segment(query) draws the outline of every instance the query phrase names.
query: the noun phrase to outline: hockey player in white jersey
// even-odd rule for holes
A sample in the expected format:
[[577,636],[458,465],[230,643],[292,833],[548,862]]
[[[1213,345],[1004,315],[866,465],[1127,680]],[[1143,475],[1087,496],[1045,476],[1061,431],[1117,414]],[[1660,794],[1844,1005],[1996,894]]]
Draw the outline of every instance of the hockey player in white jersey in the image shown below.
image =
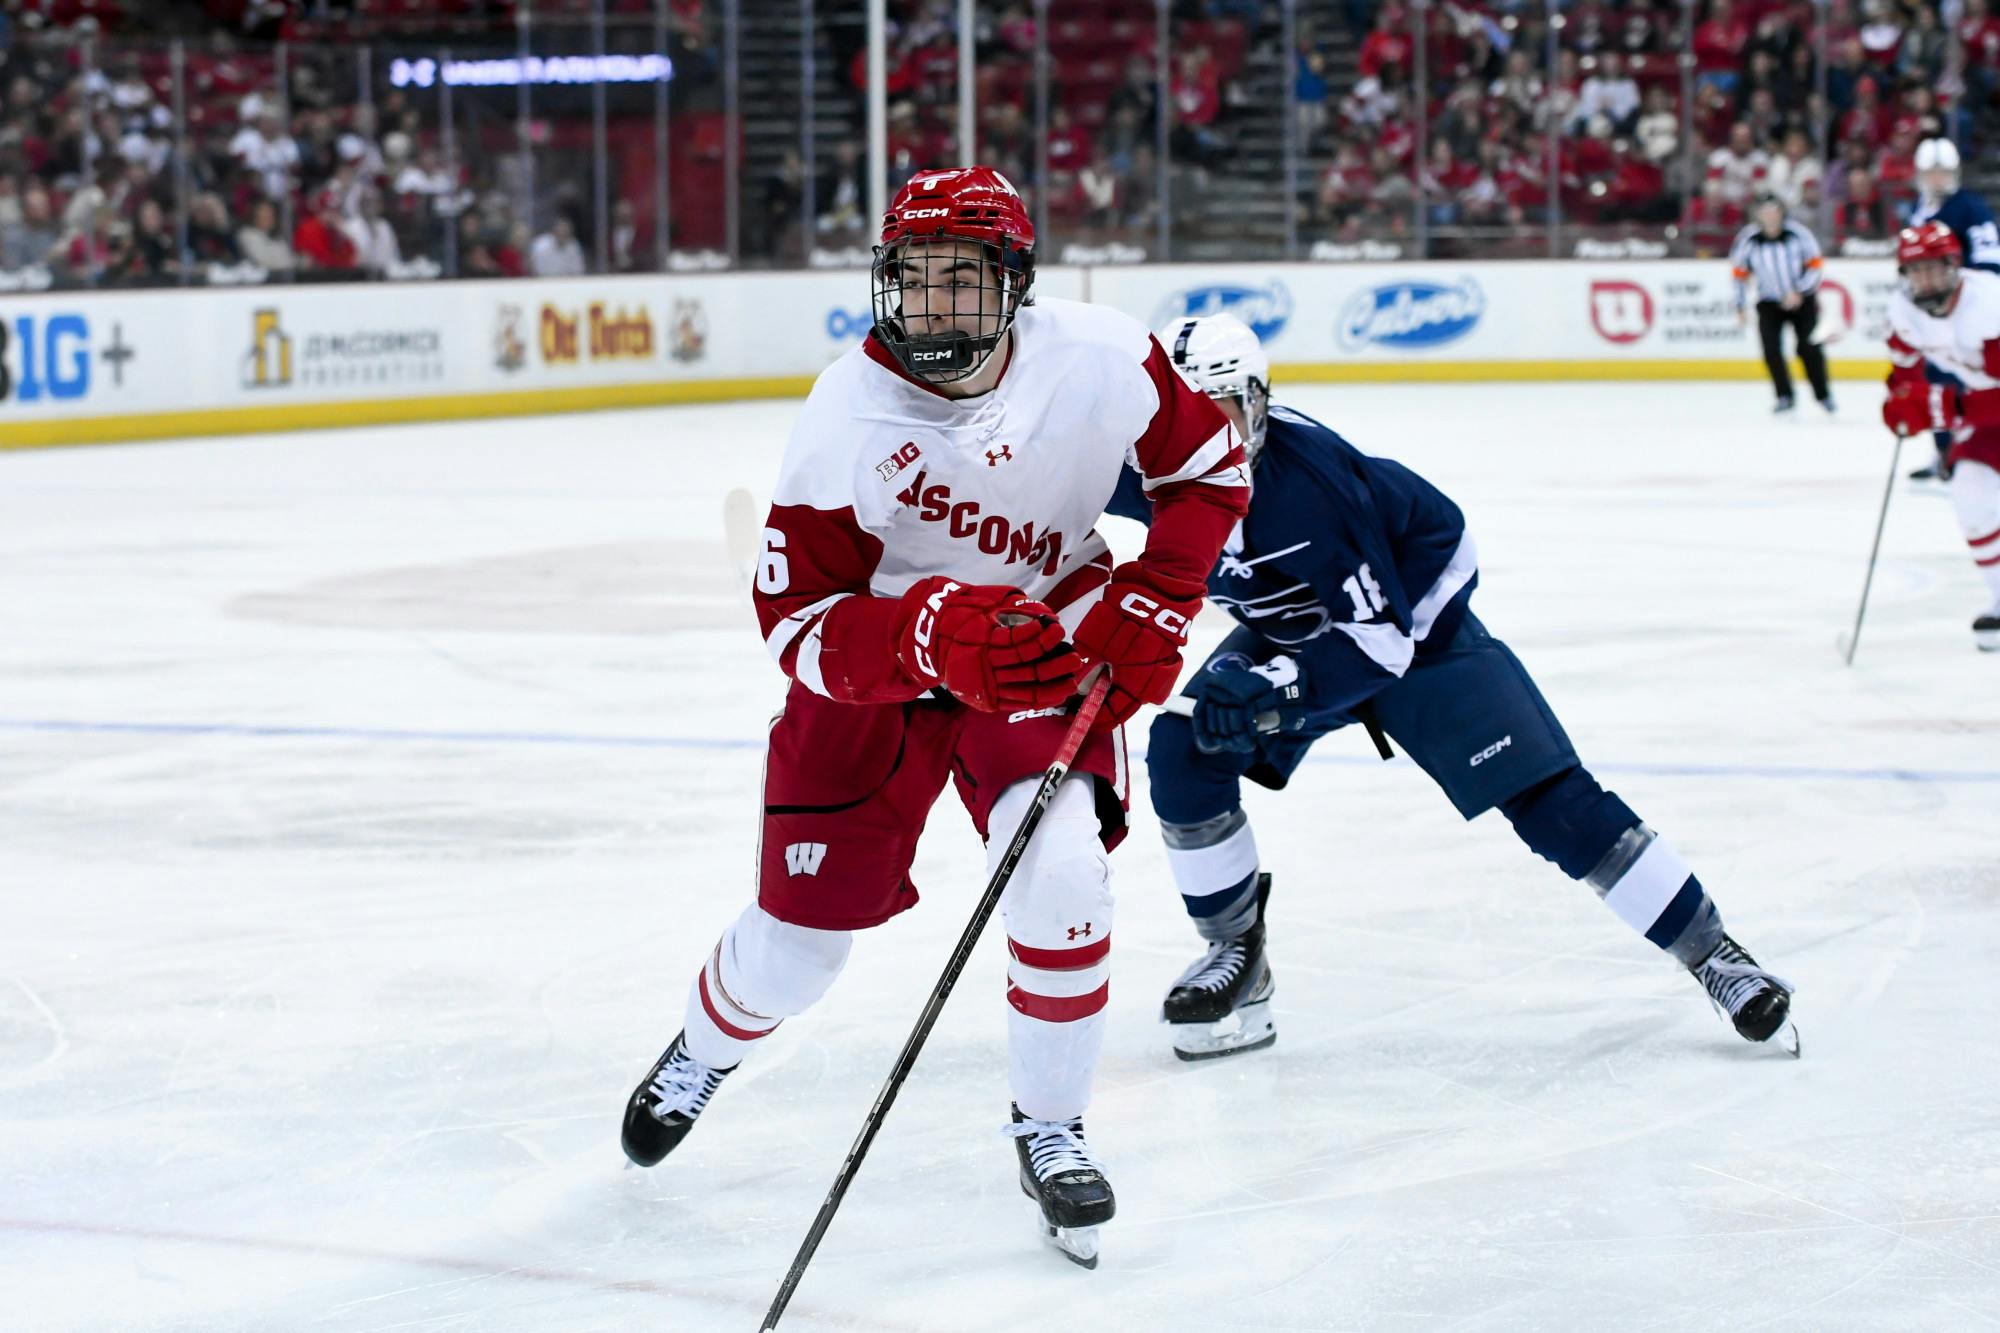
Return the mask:
[[[1121,723],[1170,695],[1208,571],[1247,504],[1247,469],[1241,446],[1217,407],[1183,381],[1143,325],[1108,308],[1033,299],[1033,227],[1018,195],[998,172],[978,167],[918,174],[897,196],[885,220],[873,273],[875,323],[867,339],[819,376],[788,446],[764,533],[753,599],[769,651],[793,683],[769,740],[757,896],[714,947],[689,986],[683,1028],[628,1100],[621,1141],[632,1162],[651,1167],[682,1141],[727,1074],[785,1019],[802,1013],[825,992],[848,958],[851,936],[916,904],[910,868],[929,809],[949,780],[997,859],[1068,728],[1063,707],[1092,663],[1110,664],[1113,684],[1098,725],[1051,804],[999,903],[1010,955],[1005,992],[1020,1185],[1040,1206],[1047,1235],[1075,1261],[1095,1265],[1095,1227],[1114,1215],[1114,1195],[1082,1125],[1103,1032],[1113,911],[1107,854],[1125,832],[1126,764]],[[1117,568],[1095,526],[1128,466],[1141,477],[1155,520],[1143,554]]]
[[1935,220],[1905,229],[1898,235],[1897,260],[1901,281],[1889,305],[1891,371],[1882,419],[1892,431],[1904,437],[1948,431],[1951,441],[1945,469],[1956,514],[1973,559],[1987,585],[1990,604],[1972,622],[1976,646],[1983,651],[2000,651],[2000,274],[1965,268],[1959,240],[1944,222]]

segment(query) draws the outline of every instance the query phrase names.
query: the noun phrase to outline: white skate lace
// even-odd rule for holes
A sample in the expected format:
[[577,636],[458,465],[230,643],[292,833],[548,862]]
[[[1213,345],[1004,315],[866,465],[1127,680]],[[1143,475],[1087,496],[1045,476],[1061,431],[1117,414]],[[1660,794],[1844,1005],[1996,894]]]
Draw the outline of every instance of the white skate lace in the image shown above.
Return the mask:
[[1239,939],[1211,945],[1207,953],[1187,969],[1175,984],[1176,986],[1210,991],[1220,991],[1232,983],[1241,971],[1247,959],[1247,950]]
[[680,1114],[691,1120],[698,1117],[718,1087],[725,1071],[716,1071],[681,1052],[668,1059],[651,1081],[649,1090],[655,1099],[651,1112],[656,1119],[664,1120],[669,1114]]
[[1699,978],[1715,1004],[1733,1018],[1748,1001],[1769,987],[1782,990],[1788,994],[1795,989],[1790,983],[1758,967],[1741,948],[1725,940],[1699,969]]
[[1039,1180],[1046,1181],[1057,1175],[1069,1172],[1084,1172],[1103,1175],[1102,1167],[1082,1139],[1080,1120],[1065,1122],[1026,1120],[1002,1127],[1007,1137],[1031,1139],[1028,1148],[1031,1168]]

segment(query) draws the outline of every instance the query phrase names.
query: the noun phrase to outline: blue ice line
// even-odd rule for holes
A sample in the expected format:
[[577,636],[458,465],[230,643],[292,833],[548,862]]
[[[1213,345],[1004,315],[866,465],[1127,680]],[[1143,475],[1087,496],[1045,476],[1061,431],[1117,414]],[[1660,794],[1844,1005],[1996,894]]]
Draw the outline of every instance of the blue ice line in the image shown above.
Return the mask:
[[[230,723],[185,723],[0,717],[0,731],[356,740],[369,742],[517,745],[723,751],[764,749],[764,740],[678,736],[516,731],[468,731],[322,726],[259,725]],[[1834,768],[1810,766],[1631,762],[1589,764],[1594,773],[1669,777],[1750,779],[1784,781],[1897,782],[1961,784],[2000,784],[2000,770],[1937,770],[1906,768]],[[1382,761],[1371,756],[1321,752],[1307,755],[1306,763],[1372,768]]]

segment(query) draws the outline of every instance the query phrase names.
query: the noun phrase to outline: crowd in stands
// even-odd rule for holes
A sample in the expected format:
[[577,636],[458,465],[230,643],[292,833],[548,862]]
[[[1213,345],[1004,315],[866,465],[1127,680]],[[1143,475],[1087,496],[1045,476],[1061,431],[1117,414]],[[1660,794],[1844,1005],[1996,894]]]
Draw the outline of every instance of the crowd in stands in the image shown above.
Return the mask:
[[[167,41],[142,26],[168,8],[100,0],[0,0],[0,275],[45,274],[51,282],[105,285],[440,276],[503,277],[580,273],[594,267],[583,251],[581,190],[538,210],[523,208],[525,162],[515,152],[467,153],[448,159],[432,99],[375,78],[366,97],[355,96],[351,49],[328,61],[310,58],[314,25],[338,25],[366,6],[208,0],[208,23],[184,39],[183,126],[175,126],[175,79]],[[639,234],[631,202],[620,200],[610,221],[605,269],[627,271],[652,266],[651,240]],[[401,6],[411,12],[503,19],[508,7],[463,0],[441,6]],[[302,42],[279,79],[261,32]]]
[[[2000,69],[2000,31],[1983,0],[1964,0],[1956,28],[1962,62],[1936,8],[1924,2],[1831,0],[1827,8],[1825,100],[1821,101],[1813,5],[1776,0],[1705,0],[1690,32],[1680,6],[1583,0],[1565,8],[1552,45],[1543,10],[1444,1],[1430,9],[1426,35],[1427,85],[1416,87],[1413,18],[1398,0],[1388,0],[1359,45],[1358,78],[1344,91],[1332,87],[1316,35],[1302,33],[1295,62],[1302,131],[1333,152],[1315,200],[1319,219],[1339,229],[1374,234],[1408,231],[1420,206],[1432,227],[1532,228],[1545,218],[1553,194],[1565,226],[1678,223],[1703,252],[1724,249],[1757,197],[1772,192],[1809,221],[1830,218],[1834,241],[1887,236],[1915,204],[1913,154],[1919,140],[1946,133],[1966,143]],[[1414,98],[1428,98],[1429,142],[1416,143]],[[1958,114],[1947,116],[1939,92],[1966,93]],[[1823,125],[1833,162],[1817,154]],[[1684,79],[1678,56],[1692,54],[1691,78]]]
[[[1251,84],[1255,64],[1292,83],[1300,162],[1292,200],[1309,239],[1409,238],[1421,222],[1444,249],[1542,234],[1553,205],[1565,226],[1679,236],[1714,254],[1767,191],[1831,233],[1827,244],[1888,236],[1914,204],[1915,144],[1940,133],[1959,140],[1970,162],[2000,79],[2000,23],[1989,0],[1951,0],[1949,21],[1930,0],[1656,0],[1571,0],[1555,19],[1534,0],[1300,1],[1294,50],[1285,52],[1278,0],[1169,0],[1169,77],[1160,87],[1155,0],[986,1],[975,41],[980,157],[1010,175],[1064,232],[1149,236],[1162,172],[1186,189],[1285,188],[1244,179],[1251,126],[1272,118],[1268,86]],[[505,31],[513,0],[0,0],[0,275],[45,268],[56,280],[106,284],[370,276],[513,276],[651,267],[654,251],[630,200],[618,199],[602,258],[583,201],[527,203],[526,163],[504,146],[447,157],[431,101],[379,83],[362,99],[327,70],[354,62],[294,60],[280,84],[265,39],[310,46],[375,22]],[[809,181],[797,151],[745,182],[745,251],[798,254],[819,238],[866,242],[862,29],[851,23],[825,29],[853,97],[850,124]],[[890,184],[956,154],[956,0],[890,0]],[[676,60],[693,72],[717,61],[716,0],[669,0]],[[185,43],[185,124],[177,128],[167,47],[146,24],[172,12]],[[1037,128],[1036,52],[1048,50],[1048,122]],[[612,14],[650,15],[653,0],[610,0]]]

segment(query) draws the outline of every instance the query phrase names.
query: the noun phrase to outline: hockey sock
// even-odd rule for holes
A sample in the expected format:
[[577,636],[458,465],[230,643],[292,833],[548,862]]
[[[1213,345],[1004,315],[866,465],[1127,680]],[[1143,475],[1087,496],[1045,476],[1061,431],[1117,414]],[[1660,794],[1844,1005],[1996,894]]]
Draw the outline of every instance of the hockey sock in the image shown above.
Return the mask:
[[1243,935],[1256,921],[1258,853],[1248,818],[1240,807],[1199,823],[1185,824],[1161,822],[1168,861],[1187,910],[1203,939],[1220,943]]
[[1986,582],[1996,607],[2000,607],[2000,473],[1984,463],[1966,460],[1955,468],[1949,482],[1950,493],[1958,519],[1974,560]]
[[1655,945],[1691,966],[1706,956],[1722,936],[1720,916],[1702,886],[1675,850],[1646,826],[1616,794],[1606,791],[1579,765],[1503,802],[1499,807],[1529,847],[1573,878],[1587,881],[1617,916]]
[[851,945],[851,932],[812,929],[780,921],[754,902],[724,933],[690,986],[684,1023],[686,1049],[695,1059],[716,1069],[732,1068],[785,1018],[804,1012],[823,995],[845,964]]
[[1655,945],[1691,968],[1707,958],[1724,935],[1719,913],[1700,882],[1676,851],[1643,823],[1626,830],[1586,878],[1617,916]]
[[[1062,784],[1010,880],[1000,905],[1008,943],[1007,991],[1011,1089],[1022,1114],[1037,1120],[1067,1120],[1081,1115],[1087,1105],[1101,1047],[1108,999],[1113,903],[1092,780],[1075,777]],[[1017,826],[1035,792],[1036,781],[1015,783],[996,801],[989,827],[1007,830]],[[990,864],[1007,850],[1003,837],[989,841]]]

